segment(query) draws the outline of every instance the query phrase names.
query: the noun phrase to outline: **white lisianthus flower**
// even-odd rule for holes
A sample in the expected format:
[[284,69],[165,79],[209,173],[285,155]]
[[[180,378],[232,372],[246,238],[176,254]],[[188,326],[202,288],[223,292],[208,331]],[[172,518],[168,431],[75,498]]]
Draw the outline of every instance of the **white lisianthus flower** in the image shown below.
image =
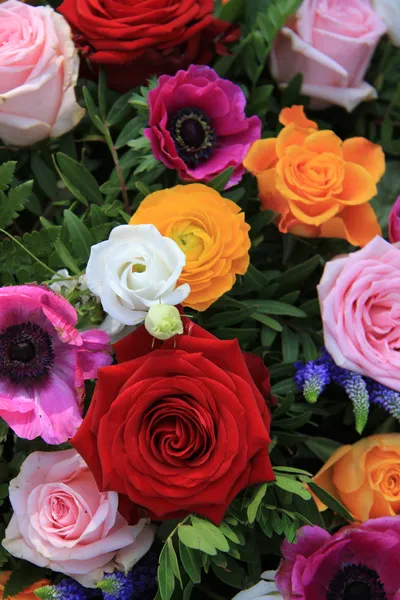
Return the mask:
[[275,582],[275,571],[266,571],[261,576],[261,581],[252,587],[237,594],[232,600],[284,600],[277,588]]
[[111,232],[109,239],[92,247],[86,271],[87,284],[89,289],[100,298],[104,310],[113,318],[126,325],[136,325],[143,322],[150,307],[155,304],[166,304],[175,305],[180,303],[190,294],[190,286],[186,284],[176,287],[177,282],[186,263],[186,256],[172,239],[162,236],[154,225],[141,224],[143,225],[123,225],[115,227]]
[[400,47],[400,4],[399,0],[371,0],[372,7],[373,7],[388,28],[388,34],[392,42],[395,46]]

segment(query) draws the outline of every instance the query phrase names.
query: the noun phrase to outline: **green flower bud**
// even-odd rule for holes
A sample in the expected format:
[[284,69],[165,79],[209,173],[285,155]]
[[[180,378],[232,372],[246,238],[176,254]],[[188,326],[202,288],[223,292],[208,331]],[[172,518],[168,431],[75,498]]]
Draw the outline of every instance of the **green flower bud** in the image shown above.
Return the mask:
[[183,333],[183,326],[180,314],[178,310],[175,306],[163,304],[157,304],[150,307],[144,322],[146,330],[154,337],[160,340],[166,340],[172,337]]

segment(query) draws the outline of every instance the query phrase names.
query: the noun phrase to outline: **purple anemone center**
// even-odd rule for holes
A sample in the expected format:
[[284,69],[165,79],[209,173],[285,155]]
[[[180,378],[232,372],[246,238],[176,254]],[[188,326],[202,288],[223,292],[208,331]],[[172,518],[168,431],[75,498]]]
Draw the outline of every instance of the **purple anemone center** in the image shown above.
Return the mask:
[[177,152],[180,157],[189,167],[193,168],[211,157],[216,144],[216,134],[209,118],[204,112],[197,108],[184,108],[174,113],[169,119],[167,126],[173,139]]
[[54,362],[55,355],[53,350],[51,336],[37,324],[30,322],[26,322],[17,325],[13,325],[5,329],[0,335],[0,376],[5,377],[16,383],[33,380],[38,380],[47,375]]
[[331,582],[326,596],[326,600],[387,600],[384,588],[376,571],[361,564],[348,564],[341,568],[337,573]]

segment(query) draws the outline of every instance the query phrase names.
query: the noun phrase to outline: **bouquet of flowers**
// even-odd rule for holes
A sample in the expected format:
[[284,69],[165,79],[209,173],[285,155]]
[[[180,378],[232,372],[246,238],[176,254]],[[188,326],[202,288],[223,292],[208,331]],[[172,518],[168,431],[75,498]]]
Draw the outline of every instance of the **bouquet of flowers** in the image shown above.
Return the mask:
[[400,42],[400,4],[395,0],[2,0],[0,12],[0,600],[352,600],[400,600]]

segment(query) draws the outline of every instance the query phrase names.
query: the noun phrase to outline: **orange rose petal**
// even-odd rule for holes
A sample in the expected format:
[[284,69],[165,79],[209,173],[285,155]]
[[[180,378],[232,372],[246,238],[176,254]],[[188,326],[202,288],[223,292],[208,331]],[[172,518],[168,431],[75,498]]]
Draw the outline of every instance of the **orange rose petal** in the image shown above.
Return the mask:
[[276,152],[276,138],[269,138],[255,141],[251,147],[243,162],[243,166],[254,175],[256,175],[275,166],[278,159]]
[[374,501],[375,494],[367,482],[361,486],[357,492],[353,493],[340,492],[340,494],[338,498],[341,502],[353,516],[357,520],[363,522],[370,518],[370,514]]
[[363,205],[348,207],[336,217],[330,221],[322,225],[320,231],[320,237],[329,238],[337,238],[346,239],[351,244],[355,246],[364,246],[376,236],[382,234],[382,232],[372,207],[367,203]]
[[263,209],[272,211],[284,217],[289,213],[289,208],[288,203],[277,190],[276,185],[276,169],[270,169],[257,176],[258,186],[261,205]]
[[[286,226],[286,232],[295,235],[303,237],[307,237],[311,238],[318,237],[319,228],[317,226],[305,224],[295,219],[291,219],[291,221]],[[280,224],[280,230],[282,230]]]
[[293,216],[303,223],[318,226],[330,220],[337,214],[340,209],[340,205],[333,200],[326,201],[316,204],[307,204],[289,200],[289,207]]
[[292,146],[302,146],[309,135],[310,135],[309,130],[299,128],[296,124],[292,123],[287,126],[281,131],[276,139],[277,143],[276,147],[276,151],[279,158],[282,158],[285,154],[286,149]]
[[304,143],[304,145],[308,150],[319,153],[328,152],[342,157],[342,140],[335,134],[331,131],[327,130],[318,131],[308,136]]
[[303,128],[309,128],[318,129],[318,125],[313,121],[309,120],[306,116],[304,112],[304,107],[300,105],[294,105],[291,107],[287,107],[281,110],[279,117],[280,123],[285,126],[291,124],[289,123],[294,123]]
[[344,204],[351,205],[357,205],[368,202],[370,200],[377,194],[377,188],[371,176],[365,168],[355,163],[345,162],[345,168],[342,192],[338,196],[338,200]]
[[[340,459],[352,451],[352,445],[344,445],[337,449],[314,477],[313,480],[315,483],[335,497],[337,497],[336,489],[333,483],[333,467]],[[325,510],[326,506],[316,498],[316,500],[319,510]]]
[[398,513],[385,498],[379,492],[375,491],[373,495],[373,502],[368,518],[378,518],[384,516],[393,516]]
[[374,183],[377,183],[383,175],[385,171],[385,156],[383,150],[379,145],[375,144],[364,138],[360,137],[354,137],[343,142],[342,150],[344,159],[349,162],[363,166],[369,173],[372,176]]

